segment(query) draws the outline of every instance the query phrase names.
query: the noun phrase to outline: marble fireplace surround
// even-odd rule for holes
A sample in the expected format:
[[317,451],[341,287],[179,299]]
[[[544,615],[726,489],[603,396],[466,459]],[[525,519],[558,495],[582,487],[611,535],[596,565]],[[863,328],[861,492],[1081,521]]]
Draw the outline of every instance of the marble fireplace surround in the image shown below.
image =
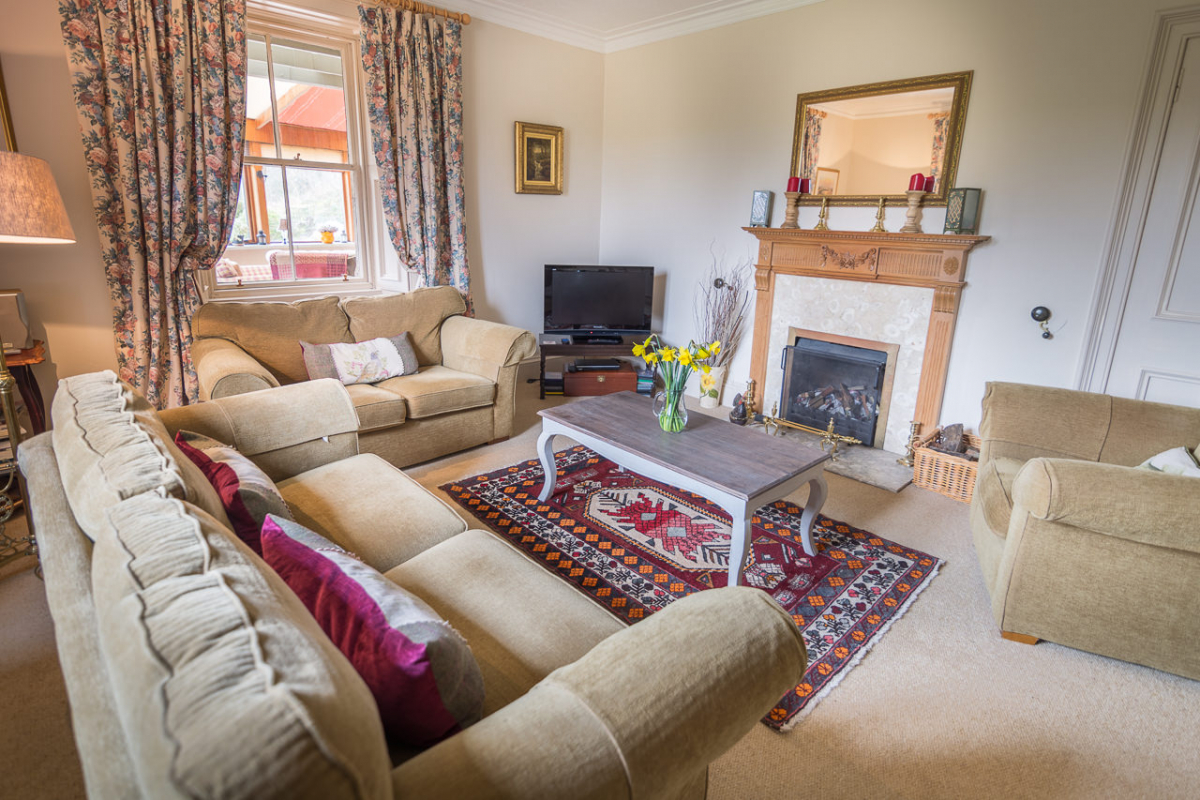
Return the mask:
[[780,360],[790,327],[899,344],[889,417],[883,447],[891,452],[904,452],[910,419],[920,423],[922,432],[930,432],[938,423],[968,252],[991,237],[929,234],[878,233],[771,228],[745,228],[760,241],[755,275],[756,307],[752,347],[751,377],[756,381],[756,410],[768,410],[779,398],[782,379]]

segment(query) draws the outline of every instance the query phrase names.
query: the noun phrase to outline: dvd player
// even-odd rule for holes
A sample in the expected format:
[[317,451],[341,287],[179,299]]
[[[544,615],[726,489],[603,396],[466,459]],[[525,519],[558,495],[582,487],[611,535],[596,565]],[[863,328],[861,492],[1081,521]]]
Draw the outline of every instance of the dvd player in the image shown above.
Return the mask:
[[576,371],[604,371],[619,370],[622,362],[616,358],[584,358],[575,360],[574,365]]

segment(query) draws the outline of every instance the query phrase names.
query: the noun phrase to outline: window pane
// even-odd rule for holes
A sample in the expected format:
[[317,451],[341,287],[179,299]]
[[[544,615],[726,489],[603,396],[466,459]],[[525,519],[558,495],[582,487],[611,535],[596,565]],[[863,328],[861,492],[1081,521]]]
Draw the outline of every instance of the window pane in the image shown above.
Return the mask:
[[349,163],[346,104],[343,86],[343,66],[340,51],[281,39],[272,39],[270,48],[275,80],[274,85],[283,158],[338,163]]
[[350,173],[342,171],[287,167],[286,171],[291,213],[291,228],[295,266],[292,276],[298,280],[339,278],[346,274],[355,274],[357,247],[354,242],[353,199]]
[[221,285],[267,281],[283,277],[279,268],[280,264],[291,264],[287,242],[286,215],[282,182],[282,167],[251,165],[245,167],[232,243],[215,269],[217,283]]
[[267,44],[264,36],[252,34],[247,36],[247,84],[246,113],[247,117],[246,132],[246,156],[279,157],[274,143],[272,110],[267,57]]

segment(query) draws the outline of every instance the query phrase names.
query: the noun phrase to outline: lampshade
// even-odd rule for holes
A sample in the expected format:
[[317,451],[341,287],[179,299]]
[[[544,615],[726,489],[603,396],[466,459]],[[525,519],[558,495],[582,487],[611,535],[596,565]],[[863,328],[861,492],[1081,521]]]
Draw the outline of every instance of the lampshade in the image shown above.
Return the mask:
[[46,244],[73,243],[75,239],[71,225],[48,163],[41,159],[12,152],[0,152],[0,243]]

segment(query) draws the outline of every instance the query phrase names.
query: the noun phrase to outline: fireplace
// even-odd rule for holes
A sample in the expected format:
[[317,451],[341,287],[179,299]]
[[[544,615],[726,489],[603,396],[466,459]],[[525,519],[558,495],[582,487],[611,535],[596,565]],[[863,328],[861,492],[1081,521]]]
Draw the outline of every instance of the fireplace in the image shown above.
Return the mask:
[[853,437],[872,447],[883,447],[898,346],[864,339],[790,328],[788,339],[794,343],[783,348],[783,376],[779,406],[781,418],[824,431],[832,418],[835,433]]

